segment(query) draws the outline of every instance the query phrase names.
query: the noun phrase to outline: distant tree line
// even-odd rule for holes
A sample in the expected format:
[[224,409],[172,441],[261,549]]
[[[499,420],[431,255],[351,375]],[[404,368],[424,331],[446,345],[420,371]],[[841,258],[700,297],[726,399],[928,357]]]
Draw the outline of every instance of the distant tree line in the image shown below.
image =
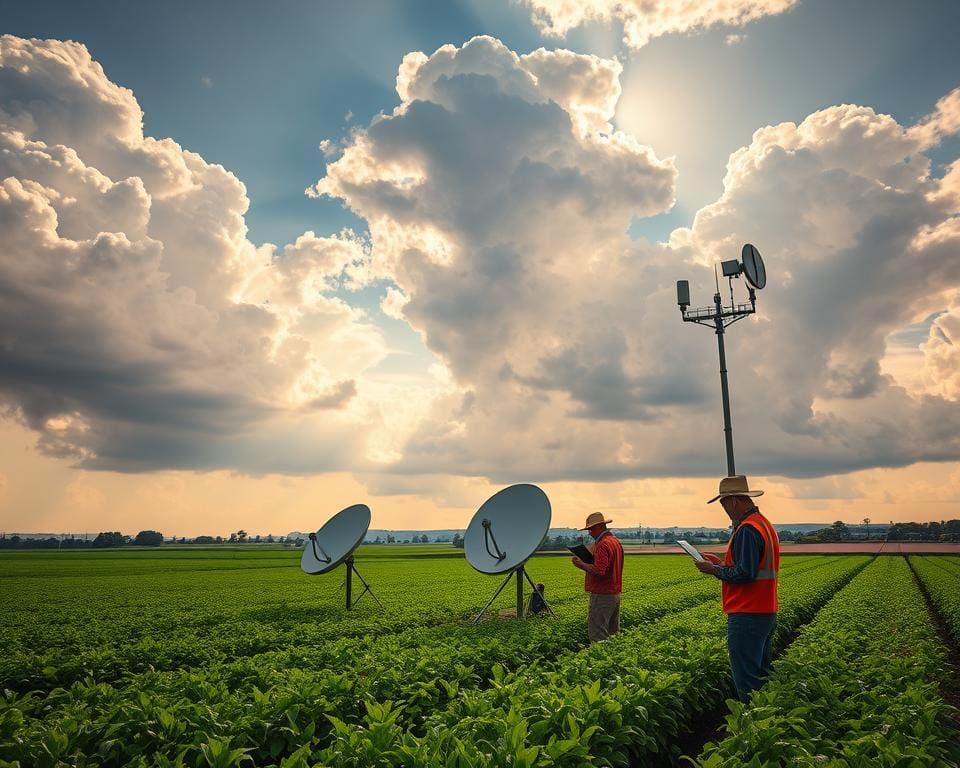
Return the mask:
[[[385,537],[377,536],[372,540],[367,540],[363,543],[376,545],[385,544],[426,544],[430,543],[430,539],[426,534],[416,535],[410,538],[400,539],[388,533]],[[441,543],[448,540],[438,537],[434,539],[434,543]]]
[[[0,534],[0,549],[85,549],[114,548],[126,546],[144,546],[159,547],[166,541],[162,532],[151,530],[139,531],[133,538],[118,531],[99,532],[94,538],[69,536],[40,538]],[[203,535],[193,538],[191,543],[205,545],[231,543],[274,543],[278,541],[293,543],[293,539],[276,538],[272,535],[249,537],[245,531],[230,533],[228,537]],[[187,543],[187,539],[183,537],[171,539],[169,543]],[[303,539],[297,539],[298,543],[303,544]]]
[[[863,525],[851,526],[836,520],[832,525],[808,533],[786,530],[779,531],[780,540],[801,543],[828,543],[880,538],[891,541],[960,542],[960,520],[954,519],[948,521],[892,523],[885,527],[877,526],[871,531],[869,518],[864,518]],[[37,538],[0,534],[0,549],[78,549],[111,548],[127,546],[161,546],[164,542],[164,534],[153,530],[144,530],[131,537],[116,531],[99,532],[94,538],[73,536]],[[679,538],[698,544],[727,540],[730,529],[665,530],[658,536],[652,536],[650,530],[637,529],[635,537],[632,531],[619,529],[617,533],[621,539],[672,544]],[[281,543],[301,547],[307,540],[303,537],[275,537],[271,535],[250,537],[245,530],[241,529],[226,536],[201,535],[193,538],[192,543],[202,545],[262,543]],[[538,549],[543,550],[559,550],[585,542],[589,537],[585,534],[546,536]],[[401,540],[390,533],[365,542],[369,544],[428,544],[430,540],[426,533]],[[457,531],[450,540],[447,536],[436,536],[433,543],[449,543],[456,548],[463,548],[463,536]],[[173,543],[187,543],[186,538],[172,539]]]
[[879,539],[892,541],[960,542],[960,520],[956,520],[922,523],[911,522],[901,523],[891,523],[884,529],[870,531],[870,518],[864,518],[864,525],[855,527],[849,526],[842,521],[836,521],[830,526],[805,534],[798,533],[790,537],[790,531],[779,532],[780,540],[790,540],[800,543],[832,543],[856,540]]
[[150,530],[140,531],[134,538],[116,531],[98,533],[92,540],[88,538],[68,537],[49,537],[42,539],[27,537],[0,535],[0,549],[62,549],[109,548],[125,546],[160,546],[163,542],[163,535],[159,532]]
[[[664,531],[661,538],[653,537],[653,540],[657,540],[661,541],[665,544],[672,544],[679,540],[684,540],[694,544],[702,544],[727,541],[730,536],[730,529],[696,529],[698,530],[674,531],[672,530]],[[644,540],[651,542],[650,537]]]
[[909,540],[952,542],[960,541],[960,520],[954,519],[947,521],[920,523],[897,523],[890,526],[887,535],[890,540]]

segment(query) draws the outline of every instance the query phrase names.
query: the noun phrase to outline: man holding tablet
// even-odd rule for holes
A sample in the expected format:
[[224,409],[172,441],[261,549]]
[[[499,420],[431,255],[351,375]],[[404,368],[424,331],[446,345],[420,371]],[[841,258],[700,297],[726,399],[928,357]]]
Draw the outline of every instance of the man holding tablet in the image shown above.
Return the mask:
[[588,623],[588,635],[591,643],[608,638],[619,631],[620,595],[622,590],[623,548],[616,536],[606,526],[613,521],[605,518],[601,512],[593,512],[587,518],[584,530],[588,531],[594,540],[592,550],[593,560],[591,564],[576,556],[572,558],[573,564],[585,572],[585,589],[589,594]]
[[734,530],[723,561],[709,553],[702,553],[704,560],[694,562],[701,572],[713,575],[722,581],[723,610],[727,615],[727,643],[733,678],[739,700],[746,702],[751,692],[760,687],[772,672],[772,640],[776,624],[778,605],[777,595],[780,548],[778,536],[774,527],[760,512],[752,499],[763,494],[763,490],[750,490],[746,476],[738,475],[721,479],[718,494],[707,503],[719,501],[732,521]]

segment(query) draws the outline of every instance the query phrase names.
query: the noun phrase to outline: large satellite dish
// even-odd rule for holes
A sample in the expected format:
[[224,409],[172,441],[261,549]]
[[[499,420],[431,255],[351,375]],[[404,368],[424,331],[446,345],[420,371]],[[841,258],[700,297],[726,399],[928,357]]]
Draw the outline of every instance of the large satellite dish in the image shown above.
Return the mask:
[[759,290],[764,288],[766,283],[766,276],[764,264],[759,252],[755,246],[748,243],[743,246],[741,259],[745,276],[750,285]]
[[[355,568],[353,553],[363,540],[369,528],[371,517],[369,506],[362,504],[356,504],[342,510],[329,519],[316,533],[310,533],[301,556],[301,570],[310,575],[320,575],[333,570],[342,564],[346,563],[346,608],[351,609],[368,591],[382,609],[382,606],[369,585]],[[352,577],[355,573],[365,588],[356,599],[352,600]]]
[[527,580],[533,589],[537,590],[524,565],[541,544],[549,528],[551,519],[551,507],[548,497],[539,487],[529,484],[517,484],[504,489],[490,497],[476,512],[464,535],[465,556],[472,567],[484,574],[507,574],[506,579],[474,621],[479,620],[514,575],[517,583],[517,618],[523,617],[523,578]]
[[539,487],[529,484],[517,484],[501,490],[486,501],[477,511],[467,529],[464,538],[464,548],[466,557],[471,566],[482,573],[497,574],[513,571],[530,557],[541,543],[549,528],[551,517],[551,507],[548,497]]

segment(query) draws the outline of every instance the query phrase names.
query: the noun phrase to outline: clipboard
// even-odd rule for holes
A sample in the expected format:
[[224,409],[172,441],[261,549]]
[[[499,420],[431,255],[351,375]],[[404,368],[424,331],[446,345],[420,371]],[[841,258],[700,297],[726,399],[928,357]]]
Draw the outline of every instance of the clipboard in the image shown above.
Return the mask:
[[697,549],[691,545],[685,540],[677,540],[677,544],[696,561],[703,562],[705,559]]
[[587,564],[593,564],[594,560],[593,554],[582,544],[579,544],[571,547],[567,547],[569,551],[578,557]]

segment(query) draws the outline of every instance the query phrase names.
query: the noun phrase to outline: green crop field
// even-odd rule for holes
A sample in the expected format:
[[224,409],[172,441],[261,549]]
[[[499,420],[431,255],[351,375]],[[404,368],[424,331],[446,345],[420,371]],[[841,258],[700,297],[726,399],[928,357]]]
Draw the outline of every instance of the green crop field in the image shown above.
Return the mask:
[[745,707],[732,700],[718,581],[700,575],[684,555],[646,555],[626,558],[621,634],[589,647],[582,577],[565,557],[539,556],[529,562],[531,577],[544,583],[558,616],[515,621],[501,617],[515,598],[512,586],[500,596],[490,619],[473,626],[471,621],[501,581],[476,572],[448,545],[361,547],[356,564],[385,606],[383,611],[366,595],[352,612],[343,607],[343,569],[317,578],[302,574],[297,550],[253,547],[0,553],[0,766],[452,766],[578,766],[699,764],[706,766],[946,766],[960,761],[949,658],[960,640],[960,557],[785,556],[774,677]]

